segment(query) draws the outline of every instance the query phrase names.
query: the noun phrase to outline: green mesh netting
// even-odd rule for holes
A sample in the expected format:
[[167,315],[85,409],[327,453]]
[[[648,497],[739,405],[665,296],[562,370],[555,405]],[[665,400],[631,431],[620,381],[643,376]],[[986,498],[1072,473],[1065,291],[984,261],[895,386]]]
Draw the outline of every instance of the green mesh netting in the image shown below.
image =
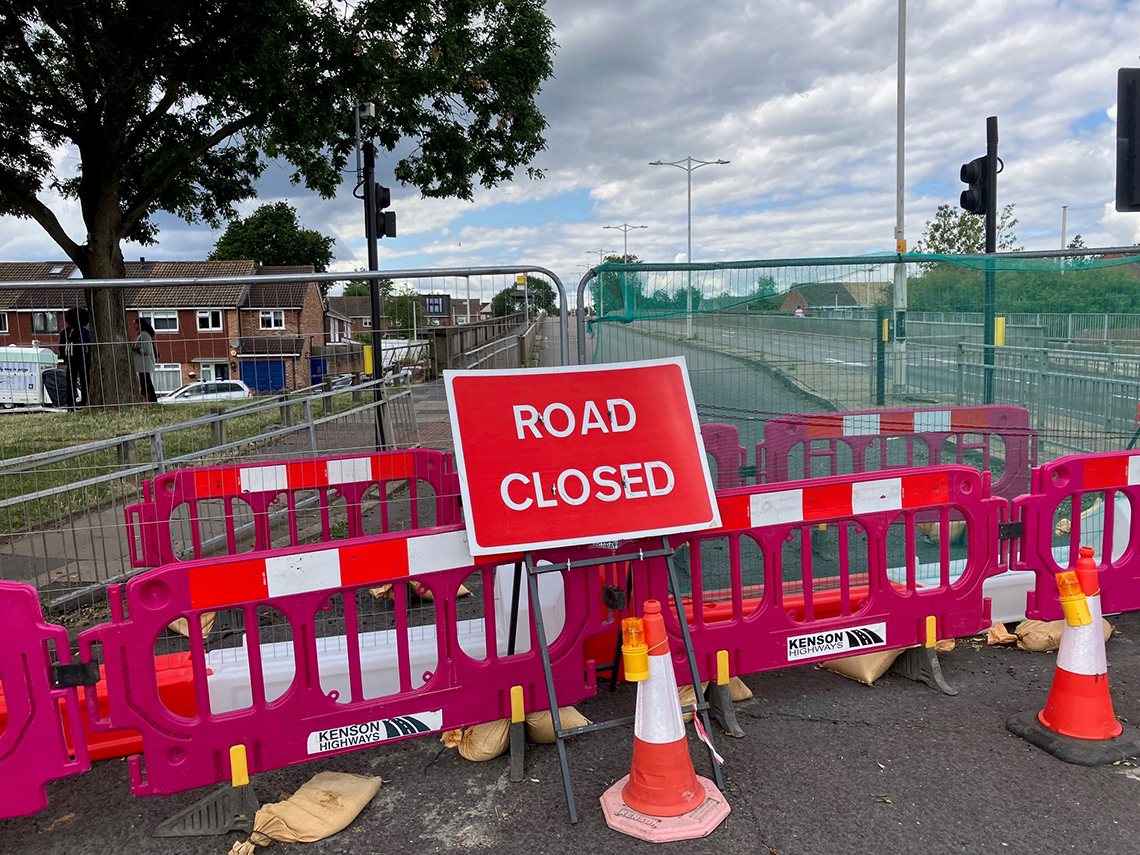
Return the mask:
[[[588,314],[584,352],[595,363],[684,355],[701,420],[735,425],[746,448],[763,438],[764,425],[774,414],[952,406],[992,402],[1025,407],[1042,442],[1042,460],[1064,453],[1123,449],[1136,431],[1140,389],[1140,259],[1135,257],[1036,258],[885,254],[866,256],[695,264],[603,264],[586,283]],[[988,271],[993,271],[997,313],[1005,330],[1004,341],[987,364],[984,345],[983,298]],[[882,342],[882,318],[893,314],[895,284],[905,276],[907,291],[906,348],[901,348],[891,327],[888,341]]]

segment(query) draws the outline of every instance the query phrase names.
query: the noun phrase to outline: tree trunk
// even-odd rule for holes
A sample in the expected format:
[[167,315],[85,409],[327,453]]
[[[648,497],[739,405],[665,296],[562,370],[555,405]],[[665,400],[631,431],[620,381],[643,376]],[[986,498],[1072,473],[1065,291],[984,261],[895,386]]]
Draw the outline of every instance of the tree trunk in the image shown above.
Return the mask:
[[[121,289],[86,289],[86,300],[90,318],[92,341],[91,403],[96,406],[113,406],[138,401],[138,385],[134,370],[125,307],[125,292]],[[113,279],[125,278],[125,266],[121,250],[116,241],[100,248],[93,240],[86,248],[86,264],[79,264],[85,279]]]

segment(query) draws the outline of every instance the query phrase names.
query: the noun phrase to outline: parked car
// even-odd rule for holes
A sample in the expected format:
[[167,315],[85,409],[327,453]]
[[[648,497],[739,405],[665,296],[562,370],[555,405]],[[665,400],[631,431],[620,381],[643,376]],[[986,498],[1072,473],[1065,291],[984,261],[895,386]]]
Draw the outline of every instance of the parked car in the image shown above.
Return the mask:
[[159,403],[166,404],[185,403],[242,399],[253,397],[254,393],[243,381],[230,379],[222,381],[200,381],[187,384],[159,399]]

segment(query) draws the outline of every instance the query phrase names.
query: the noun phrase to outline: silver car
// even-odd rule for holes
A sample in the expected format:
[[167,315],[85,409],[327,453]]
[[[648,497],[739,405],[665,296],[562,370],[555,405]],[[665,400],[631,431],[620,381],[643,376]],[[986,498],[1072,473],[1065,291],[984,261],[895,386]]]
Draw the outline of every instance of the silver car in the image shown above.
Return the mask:
[[160,403],[165,404],[186,403],[244,399],[253,397],[254,393],[243,381],[230,379],[218,381],[199,381],[187,384],[159,399]]

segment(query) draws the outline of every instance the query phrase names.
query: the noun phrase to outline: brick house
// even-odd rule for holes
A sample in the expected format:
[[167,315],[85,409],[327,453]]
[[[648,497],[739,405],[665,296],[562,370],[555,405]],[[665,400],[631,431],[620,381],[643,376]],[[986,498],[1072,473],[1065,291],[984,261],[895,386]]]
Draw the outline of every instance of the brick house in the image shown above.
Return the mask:
[[[154,381],[161,394],[193,380],[241,379],[258,392],[307,387],[312,381],[311,348],[324,345],[326,324],[324,306],[316,282],[283,283],[260,282],[219,285],[146,286],[127,290],[125,297],[128,328],[133,334],[135,317],[146,317],[154,327],[158,357]],[[70,262],[0,263],[0,281],[44,280],[44,287],[17,291],[0,291],[0,345],[38,342],[43,346],[55,348],[65,309],[86,304],[77,268]],[[142,259],[126,264],[126,278],[198,278],[303,273],[313,273],[313,267],[264,267],[249,261],[150,262]],[[47,284],[56,281],[67,284],[61,287]]]
[[841,283],[813,283],[795,287],[788,291],[780,310],[786,312],[793,312],[797,309],[848,307],[857,305],[856,301],[849,290]]

